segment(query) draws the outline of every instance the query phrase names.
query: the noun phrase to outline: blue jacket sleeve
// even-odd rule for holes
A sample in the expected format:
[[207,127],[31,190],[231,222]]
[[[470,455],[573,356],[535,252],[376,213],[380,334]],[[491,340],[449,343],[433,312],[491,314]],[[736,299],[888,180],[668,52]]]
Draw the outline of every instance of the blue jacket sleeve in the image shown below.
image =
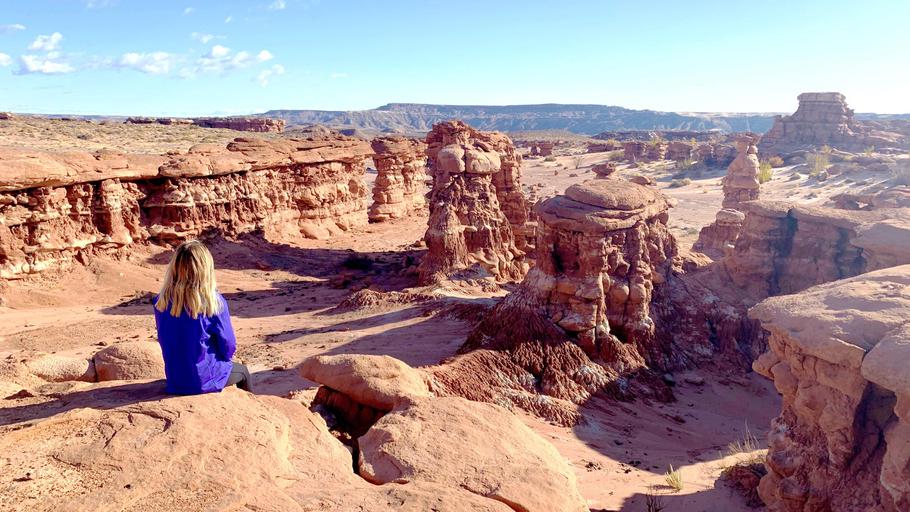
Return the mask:
[[223,361],[230,361],[236,350],[236,340],[233,328],[231,323],[230,314],[226,300],[220,295],[218,297],[222,304],[221,311],[212,317],[208,332],[214,345],[217,354]]

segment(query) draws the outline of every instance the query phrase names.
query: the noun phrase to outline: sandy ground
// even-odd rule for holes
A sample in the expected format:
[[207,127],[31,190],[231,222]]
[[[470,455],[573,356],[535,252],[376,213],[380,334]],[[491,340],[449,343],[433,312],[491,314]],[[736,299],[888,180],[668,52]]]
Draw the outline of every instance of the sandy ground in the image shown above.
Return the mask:
[[[213,243],[220,290],[228,299],[240,345],[238,356],[250,365],[259,392],[280,395],[314,386],[292,370],[304,357],[324,353],[387,353],[416,366],[433,364],[454,353],[466,337],[471,324],[413,303],[375,310],[338,311],[335,307],[353,288],[369,286],[395,291],[414,285],[413,276],[404,271],[421,256],[415,246],[426,226],[425,214],[399,221],[363,227],[328,241],[301,240],[281,245],[250,236]],[[698,373],[706,383],[696,386],[677,376],[676,403],[592,401],[584,407],[585,424],[574,428],[556,426],[522,414],[529,426],[549,439],[571,464],[592,510],[644,511],[646,492],[660,493],[668,511],[749,511],[742,498],[718,480],[727,444],[742,439],[747,429],[761,439],[781,405],[770,383],[754,375],[717,375],[705,368]],[[15,350],[29,349],[88,356],[101,346],[134,339],[155,340],[155,329],[147,296],[158,288],[169,252],[159,247],[138,247],[120,260],[102,259],[52,275],[0,286],[6,306],[0,308],[0,358]],[[712,221],[720,203],[722,170],[707,172],[684,186],[672,187],[673,164],[666,163],[633,169],[622,166],[619,175],[647,174],[679,202],[671,215],[671,228],[685,247],[694,242],[700,227]],[[544,197],[593,176],[590,167],[609,158],[606,153],[560,157],[554,162],[526,159],[524,183]],[[764,196],[820,202],[852,184],[841,178],[818,185],[788,169],[778,169]],[[682,471],[685,488],[675,493],[665,485],[664,474],[671,464]],[[490,302],[489,294],[476,293],[473,301]],[[853,182],[874,177],[853,176]]]

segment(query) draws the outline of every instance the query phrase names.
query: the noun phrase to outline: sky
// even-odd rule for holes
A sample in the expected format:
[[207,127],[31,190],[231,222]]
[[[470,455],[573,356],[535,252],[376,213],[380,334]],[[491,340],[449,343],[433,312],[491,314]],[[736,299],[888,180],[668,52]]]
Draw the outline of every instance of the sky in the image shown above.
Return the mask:
[[73,114],[191,116],[244,114],[276,109],[360,110],[395,102],[489,105],[548,103],[594,103],[641,109],[692,112],[792,112],[800,91],[839,91],[857,112],[910,113],[910,28],[910,1],[787,0],[717,1],[507,0],[0,0],[0,111]]

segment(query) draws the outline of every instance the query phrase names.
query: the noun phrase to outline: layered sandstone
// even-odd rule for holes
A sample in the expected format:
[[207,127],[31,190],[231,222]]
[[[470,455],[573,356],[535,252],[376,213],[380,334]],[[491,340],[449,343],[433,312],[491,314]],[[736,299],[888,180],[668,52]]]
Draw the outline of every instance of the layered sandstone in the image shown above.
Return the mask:
[[229,236],[261,228],[267,236],[278,239],[290,236],[327,237],[367,222],[366,201],[367,189],[363,180],[364,160],[372,153],[369,145],[362,141],[338,136],[320,139],[267,141],[239,138],[225,147],[209,144],[197,144],[186,153],[155,156],[112,153],[45,153],[5,150],[0,154],[0,278],[15,278],[79,260],[84,262],[94,254],[114,252],[137,241],[174,242],[215,229]]
[[426,144],[418,140],[394,136],[376,138],[370,143],[374,152],[373,159],[377,171],[377,175],[373,189],[373,202],[369,211],[370,222],[380,222],[405,217],[413,212],[421,210],[426,206],[425,193],[426,169]]
[[908,415],[910,411],[910,372],[906,365],[910,350],[910,266],[899,266],[811,288],[801,293],[768,299],[749,311],[770,333],[770,351],[755,362],[755,370],[772,379],[783,398],[783,409],[772,425],[766,462],[768,472],[759,485],[759,493],[770,511],[803,512],[827,510],[877,512],[907,510],[910,505],[910,425]]
[[623,142],[623,157],[626,161],[633,162],[637,162],[644,159],[647,146],[647,144],[642,141],[631,141]]
[[429,250],[419,267],[421,282],[430,283],[472,268],[482,270],[498,280],[513,280],[522,278],[527,268],[520,246],[527,244],[524,231],[527,220],[527,204],[520,187],[520,160],[506,135],[480,132],[459,121],[437,123],[427,137],[428,166],[433,178],[433,187],[429,196],[430,217],[425,238]]
[[241,131],[266,133],[264,132],[282,132],[285,126],[285,121],[278,119],[262,118],[240,117],[229,117],[225,118],[196,118],[192,119],[192,123],[198,126],[206,128],[220,128]]
[[854,111],[847,106],[844,95],[835,92],[803,93],[798,96],[799,106],[794,114],[787,116],[777,116],[771,129],[762,137],[760,148],[762,154],[785,154],[796,150],[817,148],[826,145],[845,151],[861,151],[870,146],[881,147],[905,146],[908,138],[904,135],[883,130],[875,123],[864,123],[854,119]]
[[790,203],[761,200],[740,205],[746,215],[733,252],[721,261],[732,282],[737,286],[749,291],[750,296],[762,298],[774,295],[798,292],[812,286],[896,265],[910,263],[910,214],[904,209],[884,209],[872,211],[848,211],[832,208],[794,205]]
[[724,197],[722,204],[723,208],[718,212],[714,223],[703,228],[694,246],[695,250],[713,252],[727,252],[735,242],[741,229],[745,216],[741,211],[742,203],[758,199],[760,190],[759,173],[759,163],[755,143],[757,138],[749,134],[739,135],[736,142],[738,154],[730,165],[722,183]]
[[[675,241],[667,228],[669,200],[655,189],[622,180],[610,179],[591,181],[569,187],[564,194],[546,200],[535,207],[539,222],[535,264],[519,288],[502,300],[469,337],[461,351],[468,352],[434,374],[451,391],[470,398],[516,405],[569,424],[573,421],[571,409],[558,405],[558,400],[543,402],[534,398],[537,392],[572,404],[582,402],[615,383],[621,376],[643,369],[648,361],[662,362],[663,347],[659,346],[650,312],[653,289],[669,278],[677,250]],[[475,365],[492,366],[469,381],[460,378],[461,371]]]

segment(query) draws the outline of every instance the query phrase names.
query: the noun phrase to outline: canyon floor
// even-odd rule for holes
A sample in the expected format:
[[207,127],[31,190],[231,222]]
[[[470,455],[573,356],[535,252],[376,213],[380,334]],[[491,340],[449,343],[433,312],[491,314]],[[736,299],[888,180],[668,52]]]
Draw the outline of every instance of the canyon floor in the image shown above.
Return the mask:
[[[428,223],[425,215],[355,229],[329,240],[291,240],[276,244],[250,233],[235,240],[211,239],[221,291],[229,301],[239,342],[238,356],[253,369],[256,392],[281,396],[315,387],[293,370],[299,362],[310,355],[347,353],[388,354],[415,366],[434,364],[454,354],[472,328],[471,318],[457,313],[457,304],[489,305],[509,290],[495,286],[468,286],[442,290],[444,298],[430,303],[386,303],[346,306],[344,301],[355,289],[372,288],[385,291],[418,290],[411,268],[422,252],[420,241]],[[750,510],[743,498],[718,478],[723,468],[748,454],[728,456],[728,446],[752,435],[760,439],[781,407],[772,383],[752,373],[734,375],[707,367],[674,376],[677,401],[671,404],[594,400],[583,407],[586,422],[575,428],[557,426],[522,413],[523,422],[550,441],[575,470],[580,489],[593,511],[645,511],[646,494],[658,494],[669,511],[727,511]],[[100,347],[128,340],[155,340],[155,327],[148,299],[158,289],[169,252],[156,246],[139,247],[121,260],[97,259],[64,272],[0,285],[0,359],[20,350],[35,350],[88,357]],[[723,169],[709,170],[683,183],[669,162],[632,168],[620,164],[619,175],[647,174],[678,203],[671,213],[670,227],[684,249],[692,246],[701,227],[711,222],[720,206]],[[525,160],[523,185],[541,198],[561,192],[568,186],[594,177],[590,167],[611,157],[608,152]],[[859,180],[876,180],[875,174],[819,182],[788,168],[776,169],[774,179],[763,187],[763,197],[820,203]],[[121,143],[121,149],[155,152],[166,144],[198,142],[200,134],[218,142],[227,134],[188,127],[154,128],[160,135],[140,143]],[[79,144],[96,149],[73,128],[74,132],[43,142],[47,149],[62,149]],[[670,466],[680,469],[685,486],[678,493],[667,487],[664,475]],[[38,136],[56,121],[41,121],[32,126]],[[145,127],[129,127],[133,131],[151,130]]]

